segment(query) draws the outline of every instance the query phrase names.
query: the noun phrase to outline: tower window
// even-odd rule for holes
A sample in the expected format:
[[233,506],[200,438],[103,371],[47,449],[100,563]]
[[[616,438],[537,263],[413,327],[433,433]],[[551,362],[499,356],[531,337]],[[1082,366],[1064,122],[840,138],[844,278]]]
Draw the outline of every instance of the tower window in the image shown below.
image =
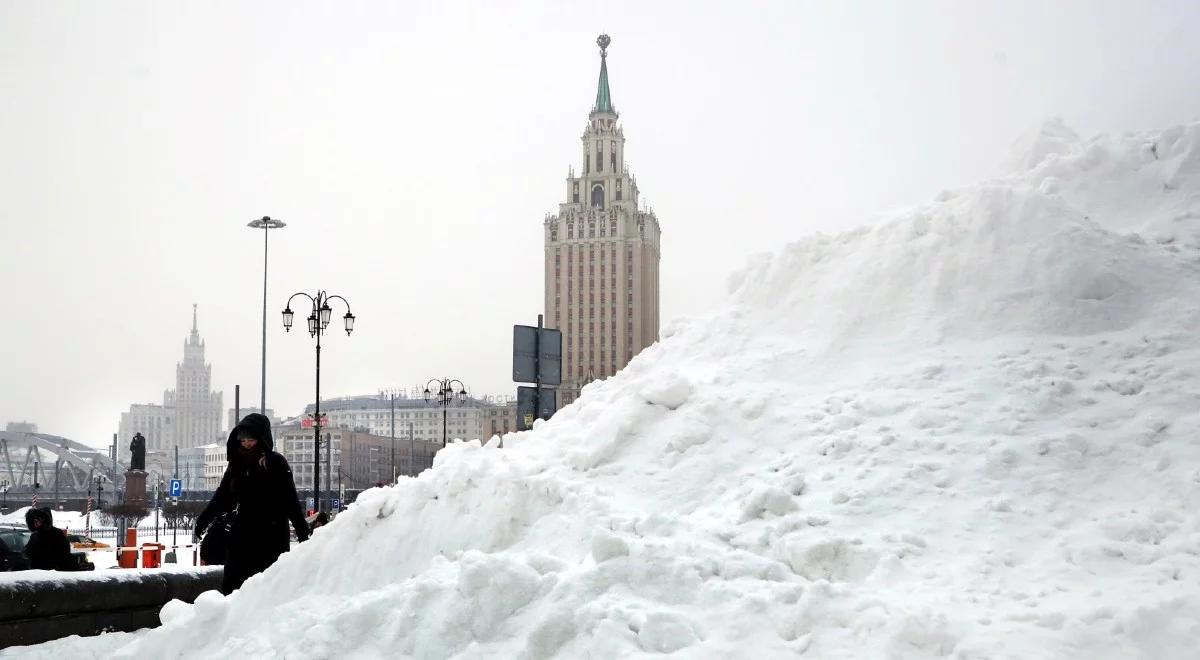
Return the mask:
[[592,188],[591,201],[591,205],[595,208],[603,210],[604,208],[604,191],[602,185],[597,184]]
[[618,201],[622,199],[622,183],[620,179],[618,179],[616,184],[615,197]]

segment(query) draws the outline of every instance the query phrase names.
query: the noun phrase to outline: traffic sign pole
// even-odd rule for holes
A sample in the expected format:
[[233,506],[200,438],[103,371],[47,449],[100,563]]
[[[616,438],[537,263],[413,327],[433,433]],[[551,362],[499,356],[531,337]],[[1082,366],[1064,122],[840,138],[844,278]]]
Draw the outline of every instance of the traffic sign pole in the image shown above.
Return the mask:
[[[541,355],[541,339],[543,324],[543,314],[538,314],[537,332],[535,342],[535,355],[534,359],[535,371],[535,386],[534,403],[535,417],[540,416],[541,408],[540,404],[541,388],[541,367],[540,363]],[[530,429],[533,426],[531,422]]]

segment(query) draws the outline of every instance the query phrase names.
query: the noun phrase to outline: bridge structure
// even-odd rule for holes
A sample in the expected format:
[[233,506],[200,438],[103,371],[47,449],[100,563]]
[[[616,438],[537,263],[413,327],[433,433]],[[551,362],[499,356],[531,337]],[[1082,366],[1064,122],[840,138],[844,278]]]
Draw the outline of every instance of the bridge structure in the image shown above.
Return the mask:
[[31,495],[36,491],[41,497],[48,500],[52,497],[83,497],[96,488],[98,478],[106,496],[121,488],[127,466],[113,461],[106,451],[51,434],[16,431],[0,431],[0,490],[5,490],[6,500]]

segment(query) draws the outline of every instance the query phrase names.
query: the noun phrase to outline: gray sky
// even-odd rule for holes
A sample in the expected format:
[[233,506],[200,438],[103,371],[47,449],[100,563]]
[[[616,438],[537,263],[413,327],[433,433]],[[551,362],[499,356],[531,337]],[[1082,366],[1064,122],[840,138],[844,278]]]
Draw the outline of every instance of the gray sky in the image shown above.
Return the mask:
[[1,330],[0,422],[21,420],[89,444],[106,444],[130,402],[158,402],[171,386],[196,302],[216,385],[232,408],[234,383],[242,384],[244,408],[259,400],[262,241],[245,223],[267,213],[290,223],[272,236],[268,338],[268,406],[292,415],[313,397],[313,343],[305,332],[283,333],[279,314],[289,293],[320,288],[348,297],[359,320],[355,335],[329,334],[323,354],[322,393],[334,397],[451,375],[478,393],[509,394],[511,324],[534,322],[542,303],[542,218],[562,201],[568,166],[575,165],[598,74],[597,33],[612,35],[609,66],[613,97],[626,131],[628,160],[663,227],[662,318],[703,313],[722,303],[727,275],[754,255],[808,234],[862,224],[876,211],[924,201],[940,191],[995,175],[1014,139],[1050,115],[1060,115],[1082,135],[1164,127],[1200,117],[1200,7],[1194,2],[571,2],[532,3],[350,2],[0,2],[0,214],[5,315]]

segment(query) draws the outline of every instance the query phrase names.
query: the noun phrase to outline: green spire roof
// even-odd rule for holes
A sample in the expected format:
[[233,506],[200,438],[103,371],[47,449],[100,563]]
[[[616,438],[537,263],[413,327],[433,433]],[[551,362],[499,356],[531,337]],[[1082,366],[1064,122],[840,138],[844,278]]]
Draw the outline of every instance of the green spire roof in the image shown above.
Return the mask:
[[597,40],[597,44],[600,46],[602,61],[596,97],[592,112],[595,113],[616,113],[612,104],[606,62],[606,50],[611,40],[607,35],[601,35]]

